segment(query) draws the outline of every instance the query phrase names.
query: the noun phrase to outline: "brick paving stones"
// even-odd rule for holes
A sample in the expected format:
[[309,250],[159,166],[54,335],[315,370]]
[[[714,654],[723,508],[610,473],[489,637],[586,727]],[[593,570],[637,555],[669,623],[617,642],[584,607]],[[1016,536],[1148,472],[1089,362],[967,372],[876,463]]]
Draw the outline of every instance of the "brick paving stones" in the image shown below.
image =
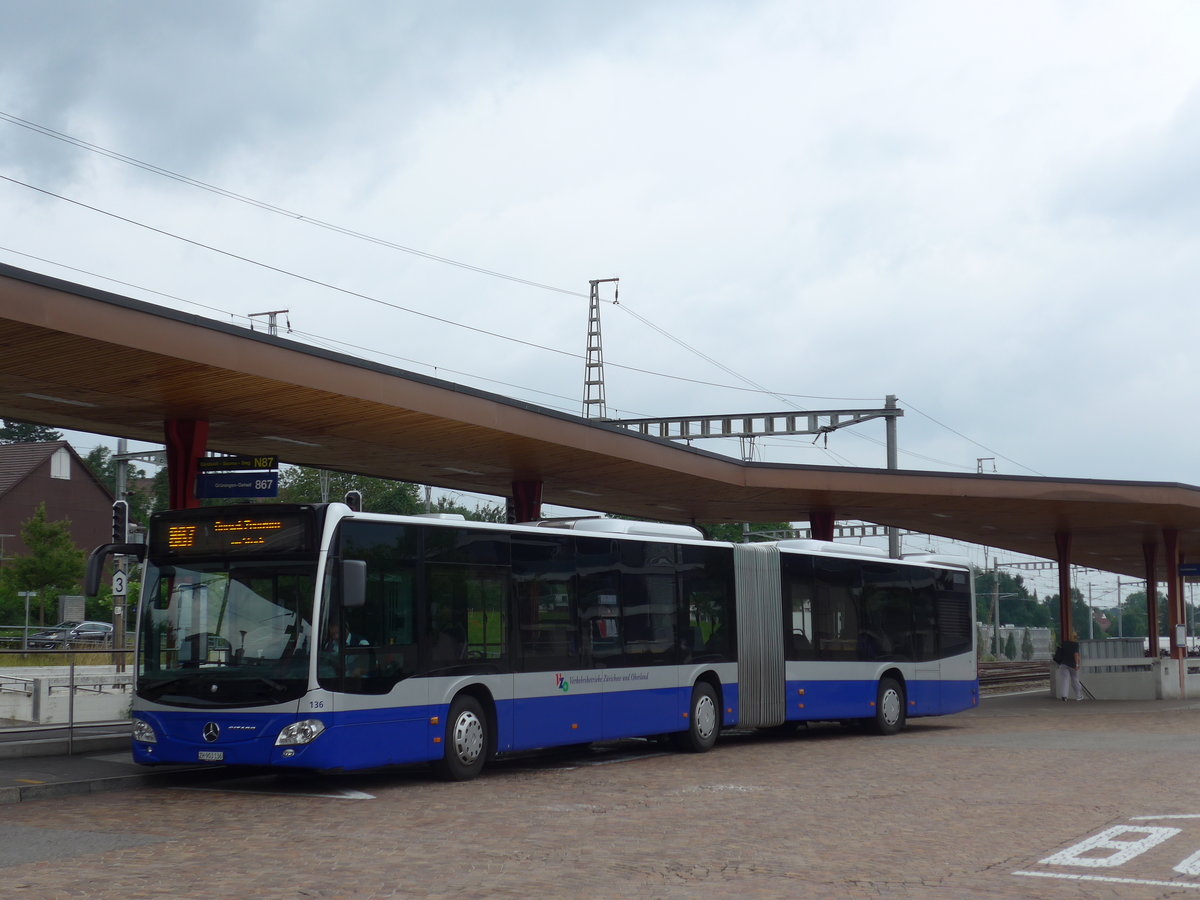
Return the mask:
[[1200,898],[1200,817],[1200,793],[1194,775],[1200,749],[1200,702],[1060,703],[1043,694],[985,700],[982,709],[954,717],[916,720],[898,737],[881,738],[832,727],[815,727],[786,738],[734,733],[705,755],[662,753],[641,742],[596,752],[526,758],[495,765],[474,783],[436,782],[423,770],[305,778],[248,777],[40,800],[0,807],[0,832],[55,854],[53,863],[0,857],[0,897],[193,898],[565,898],[954,898]]

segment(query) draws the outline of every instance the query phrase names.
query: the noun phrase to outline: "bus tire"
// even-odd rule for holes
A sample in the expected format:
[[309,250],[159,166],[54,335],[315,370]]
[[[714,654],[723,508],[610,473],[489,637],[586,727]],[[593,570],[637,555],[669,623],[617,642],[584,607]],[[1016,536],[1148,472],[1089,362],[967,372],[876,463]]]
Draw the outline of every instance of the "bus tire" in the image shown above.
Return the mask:
[[720,728],[720,710],[715,690],[709,683],[700,680],[693,688],[690,703],[687,730],[673,734],[673,741],[677,749],[687,752],[700,753],[710,750],[715,744]]
[[451,704],[445,727],[443,757],[433,765],[439,777],[449,781],[465,781],[477,777],[483,769],[488,753],[488,722],[479,700],[468,694],[460,694]]
[[904,728],[906,717],[906,699],[903,687],[894,678],[886,677],[881,679],[878,686],[873,729],[878,735],[894,735]]

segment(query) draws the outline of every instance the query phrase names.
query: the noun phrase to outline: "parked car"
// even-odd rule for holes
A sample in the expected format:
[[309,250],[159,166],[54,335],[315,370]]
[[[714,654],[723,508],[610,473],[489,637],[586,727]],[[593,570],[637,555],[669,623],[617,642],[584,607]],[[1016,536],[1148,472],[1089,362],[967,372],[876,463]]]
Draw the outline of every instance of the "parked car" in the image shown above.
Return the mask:
[[59,647],[63,644],[65,634],[83,623],[76,621],[65,621],[43,630],[30,634],[28,640],[28,647],[32,649],[51,649]]
[[66,636],[67,644],[97,643],[112,644],[114,627],[108,623],[87,621],[81,623],[69,631]]
[[84,644],[112,644],[113,626],[107,623],[90,621],[79,622],[67,621],[29,635],[28,646],[32,649],[64,649],[70,646]]

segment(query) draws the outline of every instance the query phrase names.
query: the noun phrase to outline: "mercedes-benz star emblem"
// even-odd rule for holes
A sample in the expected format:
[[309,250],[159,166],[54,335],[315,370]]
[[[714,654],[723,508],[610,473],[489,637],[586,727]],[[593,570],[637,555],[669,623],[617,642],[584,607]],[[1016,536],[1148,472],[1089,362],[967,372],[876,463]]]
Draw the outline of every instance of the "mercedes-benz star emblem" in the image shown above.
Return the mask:
[[218,724],[214,722],[208,722],[203,727],[203,736],[206,742],[212,743],[218,739],[220,731]]

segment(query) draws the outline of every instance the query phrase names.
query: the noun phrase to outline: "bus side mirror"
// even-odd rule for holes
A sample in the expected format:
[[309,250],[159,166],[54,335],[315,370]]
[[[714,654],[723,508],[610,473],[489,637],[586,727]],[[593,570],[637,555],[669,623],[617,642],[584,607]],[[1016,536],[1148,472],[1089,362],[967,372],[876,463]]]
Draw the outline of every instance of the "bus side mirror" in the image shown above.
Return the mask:
[[362,608],[366,602],[366,579],[367,565],[365,560],[341,560],[341,605],[345,608]]
[[145,560],[146,552],[146,545],[141,543],[114,543],[100,546],[93,550],[88,558],[84,586],[84,594],[89,597],[94,597],[98,595],[100,578],[105,560],[109,555],[123,555],[136,557],[139,563]]

